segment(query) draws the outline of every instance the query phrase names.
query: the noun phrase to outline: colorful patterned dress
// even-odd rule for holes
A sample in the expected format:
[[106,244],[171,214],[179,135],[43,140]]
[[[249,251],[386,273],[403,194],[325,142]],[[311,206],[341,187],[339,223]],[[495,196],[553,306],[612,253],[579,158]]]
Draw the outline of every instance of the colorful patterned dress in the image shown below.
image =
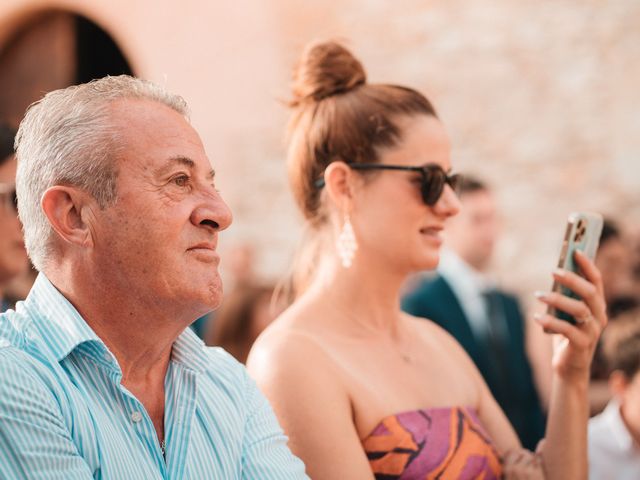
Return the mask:
[[502,468],[498,454],[487,434],[482,427],[474,409],[462,407],[434,408],[406,412],[384,418],[367,438],[362,441],[376,480],[406,480],[457,479],[461,480],[476,479],[490,480],[501,478]]

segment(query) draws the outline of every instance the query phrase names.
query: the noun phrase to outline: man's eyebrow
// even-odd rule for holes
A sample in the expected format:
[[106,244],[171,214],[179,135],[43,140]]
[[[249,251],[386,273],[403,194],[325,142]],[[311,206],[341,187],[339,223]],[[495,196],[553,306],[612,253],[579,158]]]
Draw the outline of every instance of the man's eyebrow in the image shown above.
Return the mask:
[[176,165],[181,165],[185,166],[190,169],[195,169],[195,162],[191,159],[187,157],[183,156],[173,156],[164,162],[158,169],[158,173],[165,173],[169,170]]
[[[191,170],[195,170],[196,166],[195,161],[188,157],[179,155],[177,156],[171,157],[158,169],[157,173],[161,175],[166,173],[172,169],[175,165],[181,165],[186,167]],[[207,174],[207,178],[213,180],[215,177],[215,170],[211,169]]]

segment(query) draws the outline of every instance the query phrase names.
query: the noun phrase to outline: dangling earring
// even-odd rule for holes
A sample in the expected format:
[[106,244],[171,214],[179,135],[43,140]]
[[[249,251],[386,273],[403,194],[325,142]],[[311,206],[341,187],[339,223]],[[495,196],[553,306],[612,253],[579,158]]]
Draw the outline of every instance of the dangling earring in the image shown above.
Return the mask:
[[341,259],[342,266],[345,268],[350,268],[352,264],[354,255],[358,248],[358,245],[348,213],[345,216],[343,227],[338,237],[336,244],[338,254]]

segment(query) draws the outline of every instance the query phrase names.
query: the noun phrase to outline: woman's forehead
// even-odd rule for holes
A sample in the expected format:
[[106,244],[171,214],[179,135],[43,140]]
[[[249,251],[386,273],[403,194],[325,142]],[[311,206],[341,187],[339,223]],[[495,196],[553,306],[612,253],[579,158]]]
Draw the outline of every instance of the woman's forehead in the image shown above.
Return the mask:
[[401,131],[401,138],[397,145],[382,152],[380,162],[404,165],[421,166],[430,163],[438,164],[446,171],[450,169],[450,158],[451,146],[448,134],[438,119],[432,116],[424,115],[407,117],[398,123]]

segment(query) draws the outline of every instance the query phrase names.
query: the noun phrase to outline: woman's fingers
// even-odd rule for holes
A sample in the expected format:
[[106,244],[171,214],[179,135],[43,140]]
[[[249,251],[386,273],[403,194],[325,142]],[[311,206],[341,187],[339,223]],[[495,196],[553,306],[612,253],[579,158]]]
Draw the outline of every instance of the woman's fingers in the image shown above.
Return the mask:
[[575,253],[574,258],[584,276],[589,282],[593,284],[600,293],[603,293],[604,291],[601,274],[598,269],[595,265],[593,261],[588,258],[582,251],[577,250]]
[[557,309],[569,314],[575,319],[577,324],[585,323],[592,315],[591,311],[587,306],[585,302],[565,296],[559,293],[553,292],[544,292],[538,291],[534,294],[540,301]]
[[558,269],[553,272],[554,279],[560,284],[571,290],[576,294],[586,303],[590,310],[592,315],[597,319],[603,329],[606,324],[606,305],[604,299],[601,276],[599,271],[592,261],[587,258],[582,252],[576,251],[574,257],[585,278],[575,273],[566,270]]
[[508,451],[503,458],[504,476],[506,480],[523,480],[544,479],[544,474],[542,467],[542,462],[540,456],[524,449]]
[[607,323],[606,303],[604,295],[604,288],[600,271],[598,269],[592,261],[583,253],[579,251],[575,254],[575,259],[584,275],[596,288],[597,294],[590,297],[585,297],[584,300],[589,306],[592,312],[600,324],[601,328],[605,327]]
[[538,313],[534,315],[534,320],[544,327],[546,332],[556,334],[560,334],[566,337],[574,345],[582,347],[589,347],[592,342],[591,336],[587,333],[581,330],[579,326],[575,326],[568,322],[546,314]]

